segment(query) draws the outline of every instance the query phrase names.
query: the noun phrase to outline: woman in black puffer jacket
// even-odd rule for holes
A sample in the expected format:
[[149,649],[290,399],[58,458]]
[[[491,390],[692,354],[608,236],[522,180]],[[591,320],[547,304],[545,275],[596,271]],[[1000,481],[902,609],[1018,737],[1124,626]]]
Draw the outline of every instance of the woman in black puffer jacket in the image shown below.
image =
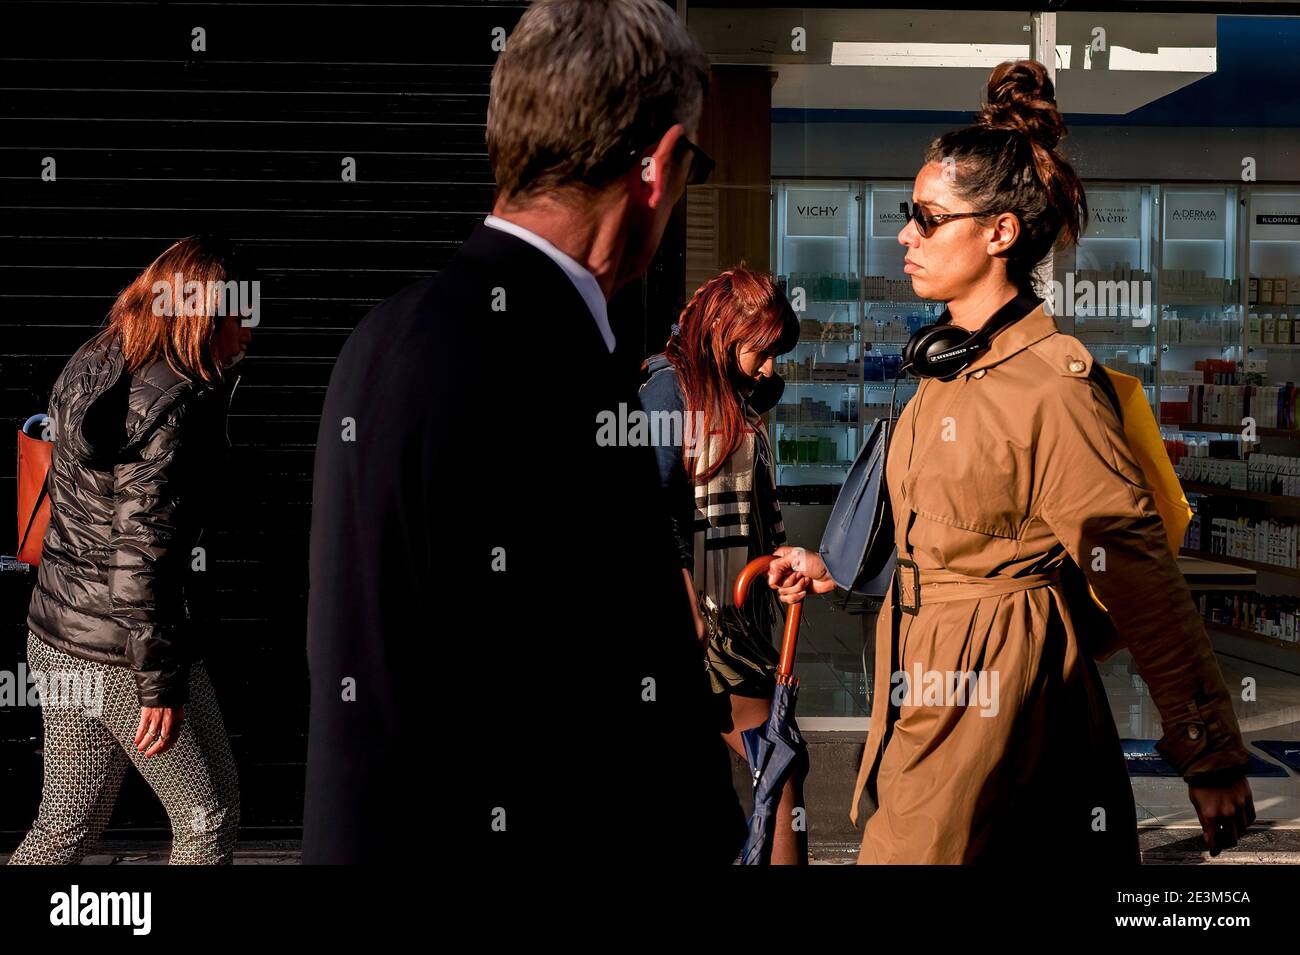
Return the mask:
[[240,816],[237,774],[217,702],[186,617],[185,584],[204,516],[223,492],[214,478],[227,449],[225,417],[237,376],[229,368],[243,355],[256,320],[256,285],[238,280],[230,253],[216,240],[191,237],[168,248],[116,299],[105,329],[75,353],[55,383],[51,400],[54,446],[48,483],[50,517],[29,612],[28,659],[42,692],[45,774],[39,816],[10,863],[72,864],[84,858],[108,822],[127,764],[133,764],[161,799],[174,829],[171,863],[230,863]]

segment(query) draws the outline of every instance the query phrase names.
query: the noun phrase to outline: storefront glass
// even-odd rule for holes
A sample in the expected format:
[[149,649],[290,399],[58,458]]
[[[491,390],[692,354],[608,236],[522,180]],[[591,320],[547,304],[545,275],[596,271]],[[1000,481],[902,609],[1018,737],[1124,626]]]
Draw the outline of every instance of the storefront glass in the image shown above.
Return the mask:
[[[901,212],[926,147],[938,134],[971,121],[993,65],[1032,56],[1052,63],[1059,105],[1071,130],[1061,147],[1084,180],[1093,217],[1079,246],[1056,254],[1040,273],[1060,329],[1079,338],[1100,362],[1142,381],[1197,514],[1183,554],[1216,554],[1216,578],[1183,567],[1214,638],[1230,688],[1243,678],[1270,684],[1293,707],[1300,703],[1300,648],[1293,619],[1300,597],[1296,541],[1300,519],[1300,444],[1293,383],[1300,378],[1300,130],[1300,19],[1204,13],[1120,13],[745,7],[691,1],[686,16],[728,90],[749,82],[746,103],[761,99],[764,122],[729,131],[749,151],[769,147],[769,224],[766,247],[747,219],[743,255],[767,264],[785,286],[802,318],[802,340],[779,361],[787,391],[769,419],[787,528],[794,542],[815,547],[830,508],[868,429],[886,410],[901,347],[916,328],[935,319],[943,304],[919,300],[902,270]],[[870,707],[874,614],[850,615],[824,599],[810,605],[797,667],[803,680],[802,715],[828,719],[820,726],[863,726]],[[1102,666],[1122,737],[1138,740],[1160,736],[1158,715],[1124,654]],[[754,189],[755,183],[729,181],[724,162],[718,180],[689,194],[687,215],[695,221],[730,188]],[[695,248],[736,248],[736,228],[714,213]],[[695,256],[687,280],[735,263]],[[1272,735],[1295,740],[1296,723],[1280,719]],[[899,381],[899,401],[910,399],[915,381]],[[1300,817],[1294,785],[1284,797]]]

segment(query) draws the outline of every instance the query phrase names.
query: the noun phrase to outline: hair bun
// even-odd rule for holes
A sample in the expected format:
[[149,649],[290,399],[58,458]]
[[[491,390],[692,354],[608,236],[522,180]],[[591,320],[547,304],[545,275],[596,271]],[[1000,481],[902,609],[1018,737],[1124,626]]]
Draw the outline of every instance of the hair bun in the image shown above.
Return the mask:
[[1055,100],[1054,86],[1043,64],[1033,60],[1020,60],[1001,63],[991,72],[987,92],[987,102],[977,119],[977,124],[988,128],[1018,131],[1049,150],[1055,148],[1066,133],[1066,127]]

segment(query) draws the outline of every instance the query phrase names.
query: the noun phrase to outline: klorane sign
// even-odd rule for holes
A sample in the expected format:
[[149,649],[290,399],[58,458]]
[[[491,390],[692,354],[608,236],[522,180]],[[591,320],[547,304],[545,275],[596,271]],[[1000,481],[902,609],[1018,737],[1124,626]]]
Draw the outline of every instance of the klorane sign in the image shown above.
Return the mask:
[[848,236],[848,212],[847,205],[851,198],[845,190],[807,189],[787,189],[786,224],[787,235],[800,236]]
[[1255,194],[1251,200],[1252,220],[1250,234],[1251,239],[1281,240],[1300,241],[1300,202],[1295,195],[1279,195]]

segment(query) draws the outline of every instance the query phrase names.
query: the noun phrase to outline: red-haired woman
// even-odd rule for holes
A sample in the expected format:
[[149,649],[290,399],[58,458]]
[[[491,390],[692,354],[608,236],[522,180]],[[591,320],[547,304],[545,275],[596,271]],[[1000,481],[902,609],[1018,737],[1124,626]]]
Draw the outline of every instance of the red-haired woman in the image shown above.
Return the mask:
[[[192,237],[173,244],[119,295],[103,329],[73,355],[54,385],[50,408],[55,437],[48,487],[51,514],[29,612],[28,661],[43,689],[44,779],[40,809],[32,828],[11,859],[12,864],[71,864],[81,861],[107,825],[128,763],[136,768],[160,798],[174,830],[171,864],[231,863],[240,811],[237,773],[214,692],[187,622],[184,582],[206,507],[224,492],[212,477],[228,446],[224,422],[236,375],[228,371],[249,343],[258,299],[250,282],[237,280],[229,251],[216,240]],[[62,699],[53,688],[77,686],[76,699]]]
[[[775,489],[772,449],[760,415],[777,403],[784,385],[773,370],[773,358],[792,349],[799,336],[799,321],[770,275],[741,267],[724,272],[703,285],[684,308],[663,353],[649,358],[644,367],[650,376],[639,392],[643,409],[654,421],[675,423],[681,430],[668,435],[661,428],[655,441],[661,479],[686,587],[692,606],[711,684],[722,711],[721,727],[728,745],[743,758],[742,732],[769,719],[778,656],[770,638],[780,611],[771,589],[757,588],[743,610],[731,603],[731,587],[740,570],[754,557],[770,553],[786,539]],[[774,843],[773,864],[806,863],[806,833],[792,819],[803,798],[792,781],[782,794]]]

